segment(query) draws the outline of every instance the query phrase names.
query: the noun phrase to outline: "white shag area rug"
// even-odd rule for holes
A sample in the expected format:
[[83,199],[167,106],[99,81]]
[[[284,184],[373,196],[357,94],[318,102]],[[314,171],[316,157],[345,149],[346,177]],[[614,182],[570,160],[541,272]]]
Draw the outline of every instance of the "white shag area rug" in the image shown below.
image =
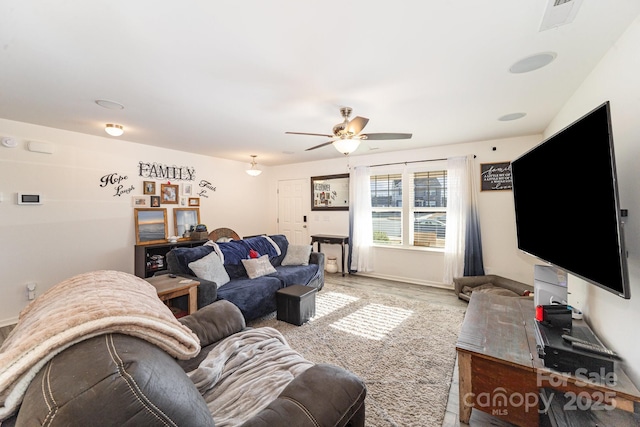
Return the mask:
[[284,335],[290,346],[312,362],[335,364],[353,372],[365,381],[367,387],[366,408],[366,425],[371,427],[384,426],[442,426],[456,357],[455,346],[464,315],[464,309],[395,297],[329,283],[325,283],[324,287],[316,296],[316,317],[300,327],[276,320],[275,313],[249,323],[251,327],[269,326],[277,329]]

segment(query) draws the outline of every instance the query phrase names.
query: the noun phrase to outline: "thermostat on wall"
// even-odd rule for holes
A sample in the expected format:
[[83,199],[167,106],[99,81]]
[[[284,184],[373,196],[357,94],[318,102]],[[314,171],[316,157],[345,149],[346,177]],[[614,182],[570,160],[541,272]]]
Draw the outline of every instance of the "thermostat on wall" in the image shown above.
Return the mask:
[[37,194],[31,193],[30,194],[24,193],[17,193],[17,203],[20,204],[27,204],[31,205],[38,204],[42,204],[42,196],[41,194]]

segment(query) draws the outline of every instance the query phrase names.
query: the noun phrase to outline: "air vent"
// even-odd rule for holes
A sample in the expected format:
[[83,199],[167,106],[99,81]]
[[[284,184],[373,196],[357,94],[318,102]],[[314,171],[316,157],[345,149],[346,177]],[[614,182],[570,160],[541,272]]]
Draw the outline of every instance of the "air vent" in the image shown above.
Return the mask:
[[540,31],[542,31],[568,24],[572,22],[576,16],[583,0],[548,0],[547,6],[540,26]]

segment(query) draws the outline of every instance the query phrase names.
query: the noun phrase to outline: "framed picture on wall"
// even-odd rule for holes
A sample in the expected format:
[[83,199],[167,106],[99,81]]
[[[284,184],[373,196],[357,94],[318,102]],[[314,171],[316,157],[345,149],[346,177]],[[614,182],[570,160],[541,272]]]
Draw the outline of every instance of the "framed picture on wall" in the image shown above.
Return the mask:
[[153,181],[144,181],[143,184],[143,194],[148,195],[155,195],[156,193],[156,183]]
[[136,244],[144,244],[165,243],[168,235],[167,216],[167,209],[140,208],[134,209]]
[[179,186],[172,184],[161,184],[161,204],[179,204]]
[[151,199],[150,206],[153,207],[160,207],[161,202],[160,200],[160,196],[150,196],[150,201]]
[[192,197],[188,199],[188,205],[191,206],[200,206],[200,199],[197,197]]
[[132,206],[135,207],[140,207],[142,208],[149,207],[149,196],[132,196]]
[[184,183],[182,186],[182,195],[185,196],[191,196],[193,193],[193,184],[191,183]]

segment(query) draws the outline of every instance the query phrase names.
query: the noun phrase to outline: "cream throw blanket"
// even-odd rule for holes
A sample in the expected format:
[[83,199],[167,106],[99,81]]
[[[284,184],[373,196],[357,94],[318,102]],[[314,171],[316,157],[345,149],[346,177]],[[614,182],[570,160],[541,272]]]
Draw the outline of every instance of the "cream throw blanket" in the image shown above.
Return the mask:
[[290,348],[281,333],[274,328],[263,327],[239,332],[223,340],[215,346],[197,368],[188,374],[206,401],[217,427],[234,426],[240,425],[251,418],[273,401],[294,378],[314,365],[306,360],[298,353]]
[[101,334],[120,333],[135,336],[158,346],[174,357],[181,359],[190,359],[200,352],[199,339],[191,330],[177,321],[171,312],[158,298],[155,288],[145,280],[124,272],[112,271],[97,271],[76,276],[57,284],[28,305],[19,315],[19,322],[0,348],[0,421],[5,419],[17,409],[30,382],[44,365],[57,354],[76,343]]

